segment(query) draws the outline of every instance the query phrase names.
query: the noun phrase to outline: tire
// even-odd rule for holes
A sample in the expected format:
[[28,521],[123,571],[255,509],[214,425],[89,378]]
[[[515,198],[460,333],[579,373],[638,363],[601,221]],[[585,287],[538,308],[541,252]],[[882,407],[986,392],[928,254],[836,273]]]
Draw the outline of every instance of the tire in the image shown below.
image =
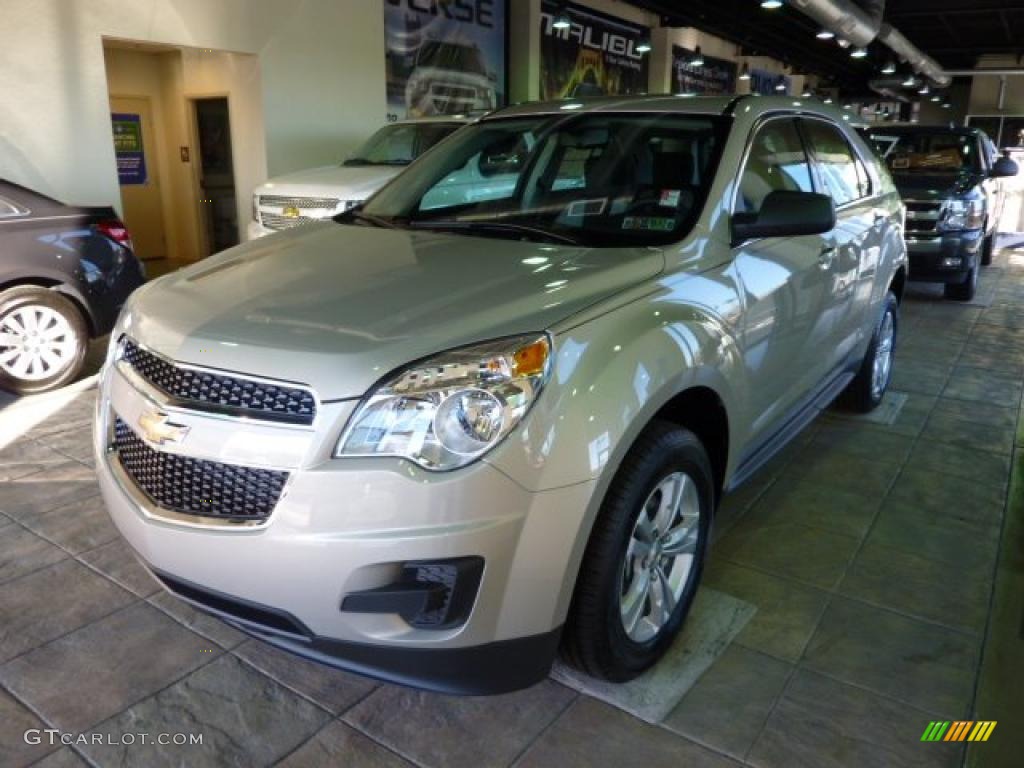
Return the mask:
[[81,312],[69,299],[54,291],[36,286],[17,286],[0,292],[0,387],[21,395],[39,393],[59,387],[74,380],[82,369],[89,339],[88,327]]
[[[885,298],[881,315],[877,323],[866,353],[857,374],[844,391],[841,397],[842,404],[855,411],[865,413],[875,409],[882,401],[890,383],[894,356],[899,327],[899,306],[895,295],[890,291]],[[887,363],[883,362],[883,356],[887,357]],[[877,369],[876,364],[883,368]]]
[[[710,461],[700,440],[691,432],[668,422],[652,421],[631,448],[608,489],[587,544],[563,636],[562,653],[567,662],[591,676],[617,682],[629,681],[650,667],[664,654],[681,628],[696,592],[706,553],[710,520],[714,507],[715,485]],[[676,492],[681,504],[666,506],[672,517],[651,516],[652,509]],[[673,543],[681,544],[681,551],[674,556],[660,553],[667,532],[675,532]],[[654,535],[657,549],[651,553],[637,536],[642,531]],[[673,599],[665,611],[663,587],[666,582]],[[650,579],[655,572],[651,560],[661,568],[665,578]],[[650,529],[652,523],[660,523],[665,530]]]
[[982,241],[980,263],[984,266],[988,266],[992,263],[994,252],[995,232],[985,237]]
[[975,265],[970,271],[964,281],[958,284],[946,284],[944,288],[944,298],[959,301],[970,301],[975,297],[978,278],[979,266]]

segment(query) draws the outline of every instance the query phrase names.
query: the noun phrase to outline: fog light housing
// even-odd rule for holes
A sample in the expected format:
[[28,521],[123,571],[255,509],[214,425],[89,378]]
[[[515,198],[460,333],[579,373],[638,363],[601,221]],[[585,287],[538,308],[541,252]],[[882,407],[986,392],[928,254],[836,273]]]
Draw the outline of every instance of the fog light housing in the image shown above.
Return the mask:
[[963,261],[961,257],[944,257],[941,262],[941,266],[944,268],[958,268],[962,266]]
[[478,591],[484,567],[484,559],[480,557],[465,557],[431,561],[414,561],[403,563],[401,575],[398,581],[377,588],[350,593],[344,597],[340,609],[344,612],[397,614],[413,628],[437,630],[448,629],[462,625],[468,620]]

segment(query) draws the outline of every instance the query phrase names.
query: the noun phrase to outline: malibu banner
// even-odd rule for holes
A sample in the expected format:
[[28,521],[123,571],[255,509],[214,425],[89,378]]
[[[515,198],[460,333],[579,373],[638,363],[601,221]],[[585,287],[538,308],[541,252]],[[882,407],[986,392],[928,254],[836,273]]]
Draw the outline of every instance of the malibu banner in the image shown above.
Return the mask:
[[733,94],[735,90],[737,67],[734,62],[705,55],[701,55],[704,62],[702,66],[694,66],[689,63],[695,58],[695,52],[683,47],[674,45],[672,69],[673,75],[673,92],[678,94],[685,93],[708,94]]
[[465,113],[493,109],[506,103],[506,0],[384,0],[387,101],[387,117],[389,121],[410,117]]
[[[592,11],[573,4],[565,5],[547,0],[543,1],[541,19],[541,98],[550,99],[600,94],[633,94],[646,92],[648,85],[648,63],[646,55],[635,50],[642,40],[649,39],[649,29],[626,21]],[[567,13],[572,23],[567,29],[555,29],[554,20],[562,12]]]

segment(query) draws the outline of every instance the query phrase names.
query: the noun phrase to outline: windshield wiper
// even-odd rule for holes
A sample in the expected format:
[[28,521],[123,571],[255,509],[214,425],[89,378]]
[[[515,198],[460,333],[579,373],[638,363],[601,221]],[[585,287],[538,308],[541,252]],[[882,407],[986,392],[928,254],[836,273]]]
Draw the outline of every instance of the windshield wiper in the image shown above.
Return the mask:
[[425,220],[412,220],[407,224],[412,228],[463,231],[490,231],[495,232],[518,233],[570,245],[581,245],[580,241],[573,237],[542,228],[527,225],[495,221],[470,221],[450,219],[427,219]]
[[358,206],[336,215],[333,220],[339,223],[347,223],[353,221],[360,222],[382,228],[395,229],[400,227],[395,221],[390,219],[363,212]]

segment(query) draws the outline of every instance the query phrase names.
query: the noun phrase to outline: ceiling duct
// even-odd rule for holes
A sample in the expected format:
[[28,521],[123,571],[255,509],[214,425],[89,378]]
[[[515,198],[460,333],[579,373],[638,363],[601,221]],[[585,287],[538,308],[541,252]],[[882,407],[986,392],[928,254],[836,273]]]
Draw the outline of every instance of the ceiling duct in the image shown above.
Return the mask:
[[[846,40],[858,48],[865,47],[874,40],[878,33],[881,20],[881,9],[884,3],[879,0],[871,0],[872,12],[866,11],[849,0],[790,0],[791,5],[813,19],[826,29],[830,30],[838,37]],[[877,17],[871,14],[878,8]]]
[[907,40],[901,32],[887,23],[882,23],[877,39],[894,51],[898,57],[908,62],[915,71],[932,81],[934,85],[945,88],[951,84],[952,79],[937,62]]
[[889,24],[882,21],[886,0],[863,0],[858,4],[848,0],[790,0],[790,4],[839,37],[848,41],[854,46],[863,48],[876,39],[894,51],[898,57],[908,62],[913,69],[939,87],[948,87],[952,80],[937,62],[907,40],[903,34]]
[[870,80],[868,84],[870,89],[875,93],[887,99],[895,101],[905,102],[909,101],[906,87],[903,85],[904,77],[883,77]]

